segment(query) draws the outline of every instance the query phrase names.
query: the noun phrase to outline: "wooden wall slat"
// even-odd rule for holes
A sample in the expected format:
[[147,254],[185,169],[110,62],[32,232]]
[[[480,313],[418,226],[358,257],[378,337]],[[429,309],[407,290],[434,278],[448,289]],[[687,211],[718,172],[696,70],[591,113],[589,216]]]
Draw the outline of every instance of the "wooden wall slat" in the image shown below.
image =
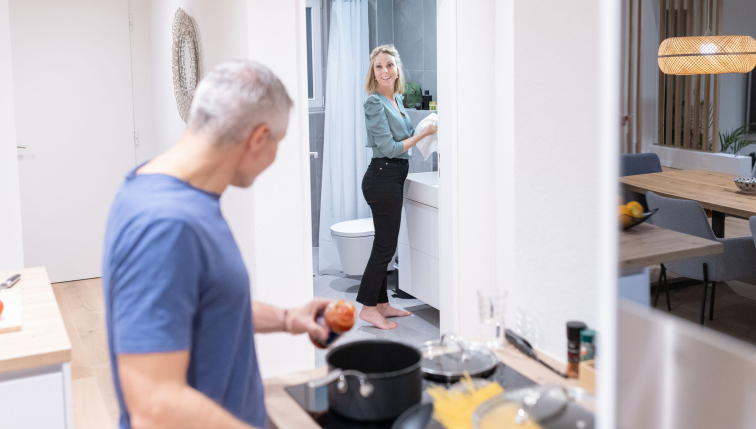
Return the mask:
[[633,35],[634,25],[633,13],[634,9],[634,0],[629,0],[628,18],[627,57],[628,58],[627,65],[627,107],[626,111],[628,116],[628,120],[626,124],[626,153],[633,153],[633,134],[634,129],[633,102],[633,97],[634,93],[633,86],[633,74],[634,70],[633,51],[633,43],[634,39]]
[[[683,146],[682,119],[682,109],[683,88],[684,76],[675,76],[675,83],[674,102],[675,106],[674,115],[674,132],[673,141],[676,146]],[[683,27],[683,19],[682,12],[684,8],[684,0],[679,0],[677,3],[675,33],[677,37],[684,36]]]
[[[721,144],[719,136],[719,124],[720,102],[720,75],[714,75],[714,83],[713,106],[714,113],[712,134],[713,142],[713,152],[720,152],[721,148]],[[722,24],[723,0],[717,0],[716,23],[714,33],[716,35],[720,35]]]
[[[703,129],[703,150],[709,151],[710,122],[711,98],[711,75],[707,73],[704,77],[704,108],[702,113]],[[713,9],[711,1],[709,1],[708,14],[708,21],[706,26],[707,30],[711,28],[711,18],[713,13]]]
[[[682,129],[683,137],[683,146],[687,148],[691,147],[691,110],[692,106],[691,97],[691,92],[692,80],[691,76],[684,76],[684,83],[683,108],[682,113],[683,115],[683,125]],[[686,15],[686,20],[685,36],[693,36],[693,0],[687,0],[685,9]]]
[[[657,111],[657,144],[660,145],[664,144],[664,106],[665,84],[665,75],[659,68]],[[660,0],[660,22],[659,45],[660,45],[666,37],[666,18],[667,0]]]
[[638,12],[637,17],[636,62],[636,72],[635,76],[637,81],[636,88],[635,111],[636,136],[635,153],[642,153],[642,118],[641,114],[642,108],[642,95],[641,60],[642,59],[641,52],[642,12],[642,8],[643,0],[639,0],[637,8]]
[[[672,140],[672,135],[673,119],[672,115],[673,105],[674,77],[671,75],[666,75],[666,90],[665,94],[666,102],[665,139],[664,144],[670,146],[674,144]],[[676,0],[670,0],[670,7],[666,14],[667,16],[667,37],[671,37],[674,36],[674,21]]]
[[[701,130],[701,91],[702,75],[694,75],[694,95],[693,99],[694,103],[693,134],[693,138],[692,147],[697,149],[698,147]],[[693,0],[698,3],[696,18],[696,22],[695,35],[703,35],[705,31],[703,28],[704,2],[706,0]]]

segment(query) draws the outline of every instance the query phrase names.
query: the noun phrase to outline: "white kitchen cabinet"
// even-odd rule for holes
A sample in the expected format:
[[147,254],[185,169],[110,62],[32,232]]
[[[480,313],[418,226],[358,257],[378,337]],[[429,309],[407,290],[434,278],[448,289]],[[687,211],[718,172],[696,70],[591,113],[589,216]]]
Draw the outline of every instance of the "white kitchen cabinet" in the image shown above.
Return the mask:
[[409,174],[404,186],[404,196],[401,225],[398,242],[399,274],[399,286],[401,290],[436,308],[440,308],[439,268],[438,213],[438,172],[433,172]]
[[21,278],[14,288],[22,294],[22,307],[23,321],[21,330],[0,334],[0,429],[73,429],[71,366],[71,344],[52,288],[45,267],[0,271],[0,280],[20,273]]
[[73,429],[72,416],[70,363],[66,363],[0,374],[0,398],[4,398],[0,403],[0,428],[29,429],[43,428],[48,429]]

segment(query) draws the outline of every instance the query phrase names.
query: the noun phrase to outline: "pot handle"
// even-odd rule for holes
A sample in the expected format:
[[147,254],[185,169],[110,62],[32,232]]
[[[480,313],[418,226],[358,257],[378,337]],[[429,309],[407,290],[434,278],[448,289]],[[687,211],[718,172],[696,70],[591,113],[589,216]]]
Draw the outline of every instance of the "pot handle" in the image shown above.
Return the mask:
[[306,386],[309,391],[313,390],[320,387],[325,386],[337,380],[337,390],[343,394],[347,392],[348,386],[346,382],[346,376],[353,376],[358,378],[360,383],[360,393],[365,399],[371,396],[374,390],[373,385],[367,380],[367,376],[361,372],[353,370],[348,370],[334,369],[325,376],[321,378],[308,382]]

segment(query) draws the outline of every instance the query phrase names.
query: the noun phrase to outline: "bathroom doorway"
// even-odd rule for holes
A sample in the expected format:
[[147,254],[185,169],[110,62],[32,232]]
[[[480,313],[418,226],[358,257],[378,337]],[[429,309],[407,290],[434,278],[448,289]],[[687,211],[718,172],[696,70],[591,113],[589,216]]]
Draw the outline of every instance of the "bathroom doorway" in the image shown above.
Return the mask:
[[[334,11],[335,3],[328,1],[306,0],[309,123],[310,131],[310,165],[314,295],[355,300],[362,275],[345,273],[331,234],[331,226],[339,222],[371,218],[371,213],[362,195],[361,182],[373,152],[365,146],[365,130],[363,109],[365,78],[369,64],[369,54],[378,45],[393,44],[400,54],[407,91],[414,93],[412,100],[420,96],[420,107],[408,102],[403,106],[415,128],[431,111],[423,105],[421,96],[425,94],[435,103],[438,96],[436,62],[436,0],[416,0],[388,1],[366,0],[351,2],[349,18],[359,20],[361,31],[352,33],[335,25],[330,19],[334,13],[342,14],[337,22],[346,22],[345,10]],[[387,278],[389,299],[393,305],[412,311],[414,317],[397,320],[401,327],[391,332],[397,339],[419,342],[439,337],[439,304],[436,298],[435,307],[407,293],[409,287],[403,288],[400,279],[406,276],[401,259],[395,257]],[[360,98],[349,107],[357,111],[351,119],[356,125],[350,128],[330,117],[329,103],[342,102],[333,85],[343,85],[346,79],[351,79],[352,90],[361,89]],[[414,147],[409,156],[409,174],[438,175],[438,154],[433,152],[426,158]],[[385,335],[371,326],[359,326],[354,331],[358,337]],[[350,43],[350,51],[362,53],[348,58],[353,63],[345,64],[345,43]],[[438,288],[437,250],[435,251],[435,283]],[[436,227],[430,233],[434,236],[436,245],[438,232]],[[338,135],[345,130],[352,134],[345,136]],[[404,225],[399,239],[407,233]],[[344,121],[344,115],[338,115],[338,121]],[[354,164],[345,169],[346,162]],[[351,75],[344,74],[347,68]],[[367,245],[368,256],[371,244]]]

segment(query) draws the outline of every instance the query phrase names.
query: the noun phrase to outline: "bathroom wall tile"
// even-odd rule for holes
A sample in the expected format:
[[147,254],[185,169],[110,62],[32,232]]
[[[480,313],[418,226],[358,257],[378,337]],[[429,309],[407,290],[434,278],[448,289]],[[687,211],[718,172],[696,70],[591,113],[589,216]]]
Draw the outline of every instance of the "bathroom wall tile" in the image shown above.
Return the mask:
[[394,44],[399,52],[406,69],[413,70],[423,70],[424,59],[423,54],[423,0],[393,0],[394,36]]
[[413,157],[409,162],[409,173],[417,173],[433,171],[432,168],[432,164],[428,162],[422,160],[422,158],[416,159]]
[[407,112],[412,122],[413,126],[413,127],[417,127],[421,120],[428,116],[430,113],[429,111],[425,110],[407,109]]
[[316,207],[319,211],[322,191],[322,186],[323,180],[322,182],[323,172],[323,163],[322,156],[319,156],[316,162],[316,178],[315,197],[318,203]]
[[312,247],[319,247],[319,211],[311,211],[312,237]]
[[422,161],[413,158],[409,160],[409,174],[420,172],[420,164]]
[[314,121],[316,128],[316,135],[315,135],[317,139],[324,139],[324,128],[325,112],[321,111],[322,112],[317,112],[313,113],[315,116],[315,121]]
[[427,70],[423,72],[423,81],[425,85],[423,88],[423,94],[425,93],[425,89],[429,91],[433,101],[437,101],[437,72],[434,70],[429,71]]
[[324,140],[325,139],[321,138],[315,141],[315,149],[314,151],[318,152],[318,158],[322,158],[324,149]]
[[311,209],[314,210],[319,206],[315,204],[315,200],[314,200],[316,192],[319,190],[317,180],[317,161],[311,157],[310,160],[310,174],[311,196]]
[[409,82],[413,82],[419,84],[422,89],[424,87],[423,82],[423,70],[413,70],[404,68],[405,76],[405,81]]
[[376,11],[376,45],[393,44],[394,42],[394,31],[393,8],[393,0],[377,0]]
[[309,122],[309,139],[311,143],[310,146],[311,151],[312,151],[313,143],[317,138],[316,136],[317,132],[316,125],[315,126],[317,114],[314,112],[310,112],[308,116]]
[[372,51],[376,45],[377,16],[377,4],[378,0],[368,0],[368,16],[369,38],[369,50]]
[[424,70],[437,70],[437,35],[436,0],[423,0],[423,28]]

